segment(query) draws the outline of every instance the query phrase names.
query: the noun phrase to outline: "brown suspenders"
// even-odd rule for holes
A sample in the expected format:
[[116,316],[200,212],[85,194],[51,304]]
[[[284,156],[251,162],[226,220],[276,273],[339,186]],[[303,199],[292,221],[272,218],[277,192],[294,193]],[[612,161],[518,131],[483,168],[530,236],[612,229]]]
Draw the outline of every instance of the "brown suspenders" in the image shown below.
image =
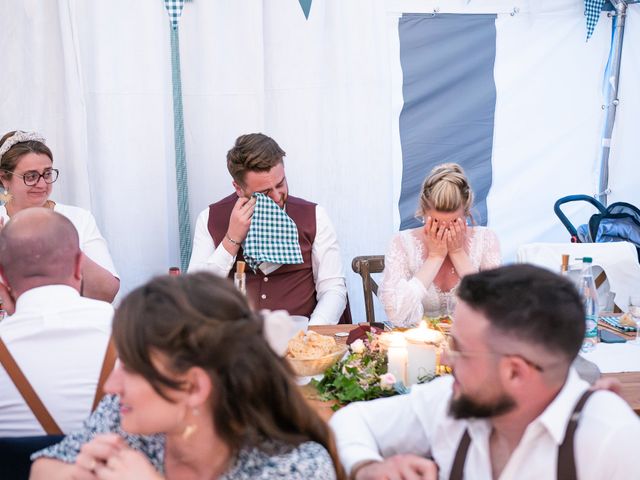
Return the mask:
[[[588,389],[580,398],[575,406],[567,426],[565,436],[562,443],[558,448],[557,471],[557,479],[566,480],[577,480],[574,450],[574,437],[582,410],[587,400],[594,392]],[[449,480],[463,480],[464,465],[471,441],[467,428],[458,446],[449,478]]]
[[[42,427],[48,435],[61,435],[63,432],[53,418],[21,370],[2,339],[0,337],[0,364],[2,364],[10,378],[20,393]],[[92,412],[104,394],[103,389],[104,384],[109,374],[113,368],[117,355],[116,351],[111,338],[109,338],[92,407]]]
[[460,442],[457,450],[452,468],[449,479],[452,480],[462,480],[464,475],[464,466],[466,458],[471,441],[470,436],[467,429],[465,429],[464,434]]
[[574,451],[574,436],[578,426],[580,415],[585,404],[588,399],[595,391],[587,390],[581,397],[576,404],[568,423],[564,439],[558,449],[557,468],[557,478],[570,480],[577,479],[576,465]]
[[91,410],[93,412],[96,408],[102,398],[105,394],[104,389],[104,385],[109,375],[113,369],[117,358],[117,352],[114,345],[112,336],[110,336],[105,353],[101,370],[99,377]]

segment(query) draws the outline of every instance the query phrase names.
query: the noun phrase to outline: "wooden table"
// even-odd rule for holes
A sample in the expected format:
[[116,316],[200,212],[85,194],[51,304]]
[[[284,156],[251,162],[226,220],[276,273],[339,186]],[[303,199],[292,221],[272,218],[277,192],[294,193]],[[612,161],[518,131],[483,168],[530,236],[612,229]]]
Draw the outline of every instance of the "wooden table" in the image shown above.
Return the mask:
[[[621,397],[627,401],[636,414],[640,415],[640,372],[627,372],[623,373],[610,373],[601,375],[604,377],[610,377],[618,379],[622,385]],[[315,388],[308,386],[304,386],[303,392],[313,406],[323,418],[328,419],[333,413],[330,402],[324,402],[314,397]],[[338,332],[347,332],[357,327],[357,325],[332,325],[330,326],[312,326],[310,329],[324,335],[333,335]],[[338,343],[346,343],[346,337],[335,337]]]

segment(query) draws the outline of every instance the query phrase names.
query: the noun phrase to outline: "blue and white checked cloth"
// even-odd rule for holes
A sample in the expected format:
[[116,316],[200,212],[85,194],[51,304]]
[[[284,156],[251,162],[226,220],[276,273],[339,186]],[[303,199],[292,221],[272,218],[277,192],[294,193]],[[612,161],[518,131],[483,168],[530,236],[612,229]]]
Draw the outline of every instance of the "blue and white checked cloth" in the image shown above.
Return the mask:
[[281,264],[302,264],[303,260],[298,237],[298,230],[294,221],[273,200],[261,193],[254,193],[256,204],[247,236],[242,244],[245,259],[254,272],[262,262]]
[[600,18],[600,14],[602,10],[606,0],[585,0],[585,11],[587,31],[587,40],[591,37],[594,30]]
[[615,329],[620,331],[627,332],[635,332],[637,327],[633,327],[625,325],[621,325],[619,321],[621,317],[617,316],[599,316],[599,320],[604,322]]
[[165,7],[169,15],[169,16],[173,30],[177,28],[184,6],[185,0],[164,0]]

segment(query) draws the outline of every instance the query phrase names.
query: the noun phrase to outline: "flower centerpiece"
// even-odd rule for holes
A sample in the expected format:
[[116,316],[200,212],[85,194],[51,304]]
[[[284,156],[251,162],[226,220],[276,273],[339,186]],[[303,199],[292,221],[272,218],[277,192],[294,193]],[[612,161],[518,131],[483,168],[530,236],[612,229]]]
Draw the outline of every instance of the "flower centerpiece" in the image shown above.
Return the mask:
[[445,336],[441,331],[430,328],[426,322],[422,322],[419,327],[402,332],[385,332],[378,335],[367,332],[362,339],[357,339],[351,343],[349,352],[344,358],[326,370],[321,380],[312,379],[311,383],[316,389],[321,400],[338,402],[332,408],[336,411],[340,406],[356,401],[363,401],[400,394],[408,393],[409,389],[406,385],[429,382],[437,376],[451,373],[450,367],[439,364],[440,353],[446,346]]
[[397,380],[393,374],[387,372],[387,356],[377,336],[368,334],[366,340],[358,339],[351,344],[349,354],[343,359],[327,370],[321,380],[312,380],[313,385],[317,388],[322,400],[334,400],[339,403],[333,407],[334,410],[345,404],[356,401],[370,400],[408,392],[403,383]]

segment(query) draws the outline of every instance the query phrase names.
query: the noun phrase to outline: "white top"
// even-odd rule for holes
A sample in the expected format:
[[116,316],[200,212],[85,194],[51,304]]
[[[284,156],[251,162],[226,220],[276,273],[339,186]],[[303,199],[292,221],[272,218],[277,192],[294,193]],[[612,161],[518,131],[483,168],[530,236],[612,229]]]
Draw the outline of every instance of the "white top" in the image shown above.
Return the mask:
[[[32,289],[19,296],[16,305],[16,313],[0,322],[0,335],[17,363],[52,416],[65,433],[79,428],[90,412],[111,329],[113,307],[109,303],[82,297],[71,287],[63,285],[52,285]],[[0,437],[45,435],[45,433],[4,369],[0,365]]]
[[[321,206],[316,206],[316,234],[312,249],[312,269],[317,295],[317,305],[310,318],[309,325],[326,325],[337,324],[346,306],[346,290],[345,275],[336,234],[332,224],[325,210]],[[209,206],[199,214],[196,222],[193,246],[188,272],[201,271],[209,271],[223,277],[227,277],[233,266],[235,259],[224,247],[222,243],[216,248],[208,229]],[[267,275],[282,265],[265,262],[258,267]]]
[[[445,293],[432,282],[427,289],[422,282],[414,276],[423,265],[429,255],[419,235],[420,228],[402,231],[395,235],[385,256],[385,268],[379,292],[379,298],[384,306],[388,319],[396,325],[405,327],[416,325],[422,318],[425,312],[444,312],[446,308],[447,298],[456,294],[458,284]],[[472,265],[479,270],[494,268],[501,264],[501,259],[498,238],[492,230],[479,226],[477,227],[468,227],[469,237],[469,255]]]
[[[68,218],[73,224],[78,232],[80,248],[85,255],[116,277],[118,276],[105,239],[101,235],[93,215],[88,211],[79,207],[72,206],[56,203],[54,207],[54,211]],[[0,214],[6,225],[10,218],[3,204],[0,208]]]
[[[439,479],[448,479],[458,445],[467,427],[472,440],[465,463],[464,478],[468,480],[492,479],[489,445],[490,423],[487,419],[457,420],[447,415],[448,405],[452,392],[453,377],[448,376],[434,380],[430,384],[413,386],[410,394],[372,401],[352,404],[337,412],[331,419],[330,424],[336,435],[338,453],[348,473],[356,463],[365,460],[379,460],[399,453],[411,453],[424,456],[430,453],[439,467]],[[638,477],[637,453],[640,442],[640,421],[623,399],[608,391],[594,393],[588,401],[583,411],[574,440],[577,475],[582,480],[625,480]],[[588,386],[572,369],[562,390],[540,416],[530,423],[499,478],[525,480],[556,479],[557,448],[563,441],[569,417],[578,399]]]

